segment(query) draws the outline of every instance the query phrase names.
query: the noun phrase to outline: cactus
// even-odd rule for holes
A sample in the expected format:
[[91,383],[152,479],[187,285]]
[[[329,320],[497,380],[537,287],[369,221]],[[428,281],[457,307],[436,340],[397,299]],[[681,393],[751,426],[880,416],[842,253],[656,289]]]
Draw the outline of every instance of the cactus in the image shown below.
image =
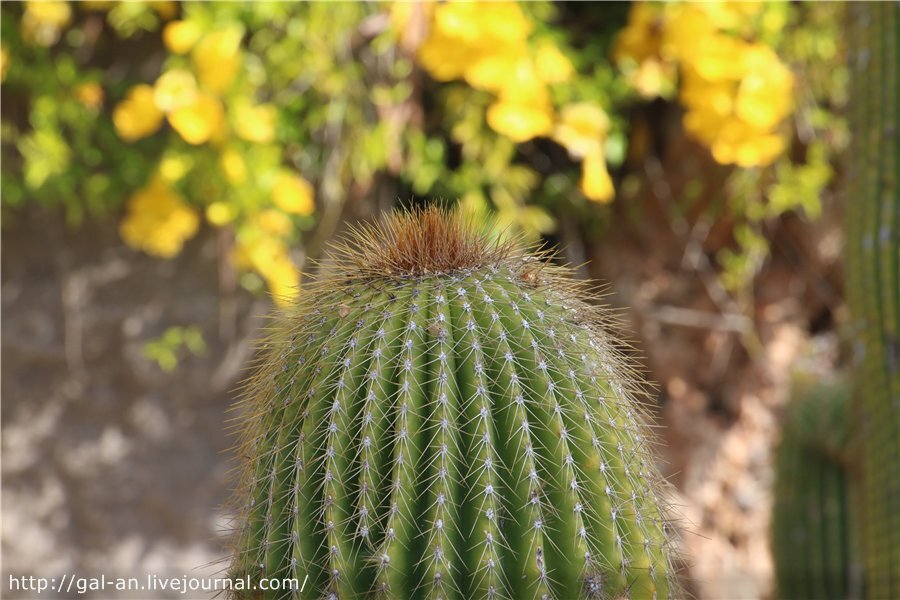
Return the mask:
[[772,537],[778,596],[782,598],[855,598],[861,596],[856,531],[851,501],[850,391],[847,382],[840,380],[824,383],[814,382],[797,377],[792,388],[792,402],[788,409],[781,442],[776,455],[776,478],[773,514]]
[[293,578],[304,584],[302,592],[248,592],[248,597],[619,598],[670,597],[677,594],[671,562],[669,524],[650,450],[651,437],[638,401],[643,384],[610,335],[610,311],[586,304],[587,288],[566,279],[564,271],[514,243],[492,243],[457,214],[441,207],[395,213],[383,223],[363,227],[333,253],[336,274],[306,286],[296,307],[276,323],[257,372],[249,382],[240,408],[245,413],[241,449],[244,462],[238,496],[240,509],[231,574],[236,577]]
[[847,281],[848,297],[858,339],[856,401],[859,439],[862,445],[860,507],[867,596],[874,598],[900,598],[900,181],[900,19],[900,5],[893,3],[850,3],[849,38],[851,88],[849,120],[852,139],[847,168]]

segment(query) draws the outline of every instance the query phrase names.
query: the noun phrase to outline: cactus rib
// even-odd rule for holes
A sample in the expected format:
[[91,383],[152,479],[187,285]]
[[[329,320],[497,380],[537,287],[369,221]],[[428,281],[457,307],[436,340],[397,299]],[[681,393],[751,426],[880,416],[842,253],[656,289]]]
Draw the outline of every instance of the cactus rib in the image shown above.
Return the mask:
[[900,28],[900,7],[895,3],[855,3],[850,6],[851,101],[848,120],[854,133],[848,158],[847,197],[847,276],[848,298],[858,337],[856,407],[859,438],[862,446],[859,512],[862,516],[862,540],[866,577],[866,594],[873,598],[900,597],[900,181]]

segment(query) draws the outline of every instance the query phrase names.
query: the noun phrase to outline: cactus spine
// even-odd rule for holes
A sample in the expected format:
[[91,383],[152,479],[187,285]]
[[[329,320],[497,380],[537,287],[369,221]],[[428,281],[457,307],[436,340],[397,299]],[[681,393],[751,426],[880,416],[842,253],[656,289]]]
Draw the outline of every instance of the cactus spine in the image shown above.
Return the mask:
[[666,517],[649,448],[650,438],[637,400],[641,384],[608,335],[609,314],[584,303],[585,288],[564,279],[560,270],[510,244],[491,244],[453,212],[433,207],[394,215],[380,225],[362,228],[335,254],[338,275],[307,286],[297,307],[275,327],[259,370],[247,386],[242,407],[246,414],[241,447],[244,465],[239,495],[242,515],[235,538],[232,576],[309,578],[302,592],[249,593],[249,597],[618,598],[672,597],[674,590]]
[[893,3],[850,3],[851,106],[849,116],[853,142],[849,153],[847,201],[847,282],[850,305],[858,335],[857,412],[862,453],[862,478],[860,514],[864,517],[862,534],[866,576],[866,594],[873,598],[900,598],[900,181],[900,5]]
[[842,380],[820,385],[798,380],[793,386],[792,401],[783,430],[783,437],[777,452],[772,537],[778,594],[779,598],[855,598],[860,596],[859,569],[857,551],[857,536],[851,502],[850,394],[848,384]]

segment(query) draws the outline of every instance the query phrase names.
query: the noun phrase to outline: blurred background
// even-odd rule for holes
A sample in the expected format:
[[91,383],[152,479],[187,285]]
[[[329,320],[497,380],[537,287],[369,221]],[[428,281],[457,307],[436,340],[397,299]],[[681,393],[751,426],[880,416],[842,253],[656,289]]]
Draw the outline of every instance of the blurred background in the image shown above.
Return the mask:
[[609,286],[602,301],[623,309],[640,359],[656,388],[649,407],[660,425],[660,468],[673,485],[672,502],[680,510],[687,587],[698,598],[771,598],[774,587],[771,535],[775,453],[795,379],[827,379],[844,366],[840,162],[848,137],[842,116],[847,80],[841,3],[461,3],[91,2],[4,2],[0,8],[2,100],[2,537],[4,589],[13,575],[207,576],[224,569],[221,532],[229,523],[232,405],[269,310],[291,302],[306,279],[329,267],[327,244],[353,223],[374,219],[392,207],[441,199],[497,226],[559,248],[558,260]]

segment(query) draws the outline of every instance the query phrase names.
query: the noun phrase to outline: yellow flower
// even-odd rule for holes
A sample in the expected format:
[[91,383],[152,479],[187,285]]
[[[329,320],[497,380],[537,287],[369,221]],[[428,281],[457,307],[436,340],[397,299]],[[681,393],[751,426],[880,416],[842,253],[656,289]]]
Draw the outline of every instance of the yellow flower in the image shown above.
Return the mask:
[[487,122],[492,129],[518,143],[526,141],[536,137],[548,135],[552,131],[553,125],[553,115],[552,108],[544,104],[532,104],[501,99],[490,106],[487,111]]
[[131,89],[125,99],[117,105],[113,112],[113,122],[120,137],[124,140],[130,142],[138,140],[153,134],[159,129],[163,119],[163,114],[156,106],[153,99],[154,93],[153,88],[145,84],[139,84]]
[[768,8],[764,3],[709,2],[705,3],[667,3],[661,6],[644,3],[633,4],[628,25],[617,40],[614,55],[631,85],[646,96],[666,93],[670,87],[675,68],[681,71],[680,99],[686,110],[683,121],[687,133],[710,148],[715,159],[720,163],[756,166],[769,164],[784,149],[784,141],[774,130],[791,112],[793,75],[772,49],[760,43],[746,41],[753,30],[747,28]]
[[428,73],[435,79],[439,81],[450,81],[462,77],[468,66],[472,64],[474,59],[477,55],[475,50],[468,46],[458,43],[458,41],[434,30],[418,49],[417,58]]
[[733,163],[745,168],[769,165],[784,151],[784,142],[782,138],[775,134],[757,130],[739,119],[735,118],[726,121],[721,128],[716,138],[711,145],[712,154],[716,161],[722,164],[729,164]]
[[202,29],[196,22],[192,21],[183,20],[181,21],[173,21],[167,24],[163,31],[163,40],[167,48],[174,54],[185,54],[191,50],[202,35]]
[[169,69],[158,78],[154,86],[154,102],[159,109],[167,113],[192,104],[196,101],[198,93],[197,84],[193,74],[185,69]]
[[62,30],[69,22],[71,18],[71,8],[67,2],[57,1],[27,1],[22,19],[22,34],[24,39],[29,42],[48,47],[56,43]]
[[533,26],[516,2],[472,2],[458,1],[439,4],[434,10],[434,28],[443,34],[471,45],[484,45],[491,42],[508,43],[526,40]]
[[290,218],[284,213],[278,210],[272,209],[266,209],[259,214],[256,219],[261,230],[267,233],[280,237],[286,236],[292,230],[292,223]]
[[493,50],[475,59],[465,72],[465,79],[474,87],[498,93],[504,100],[535,105],[542,104],[550,105],[550,96],[545,82],[538,73],[535,62],[524,43],[513,42],[502,50]]
[[192,56],[201,84],[209,91],[217,94],[221,94],[228,90],[236,77],[240,64],[240,46],[243,35],[241,30],[237,26],[213,32],[204,37],[196,46],[193,51]]
[[74,94],[81,104],[87,108],[94,111],[98,110],[102,105],[104,97],[104,93],[102,87],[96,83],[92,82],[87,82],[77,86],[74,90]]
[[496,93],[498,98],[487,110],[486,119],[491,128],[518,143],[547,134],[552,130],[554,114],[546,84],[565,81],[574,71],[570,62],[550,40],[542,40],[533,54],[526,41],[534,26],[518,4],[513,2],[446,2],[434,6],[431,32],[418,51],[418,60],[434,79],[444,81],[463,78],[472,87]]
[[300,281],[299,276],[299,271],[289,259],[286,258],[282,260],[274,261],[263,274],[266,280],[274,302],[279,306],[289,306],[296,297],[298,293]]
[[275,106],[271,104],[264,104],[253,106],[248,103],[241,103],[236,107],[234,123],[236,135],[241,138],[248,141],[260,143],[271,142],[275,136],[275,125],[277,117],[277,111]]
[[693,3],[665,4],[665,25],[660,50],[661,55],[666,59],[675,60],[692,64],[695,59],[702,56],[705,51],[705,45],[709,37],[716,35],[716,29],[712,21],[701,5]]
[[[725,62],[721,63],[721,70],[699,70],[692,65],[687,65],[684,71],[681,99],[687,110],[684,117],[685,130],[693,137],[709,146],[716,161],[722,164],[737,164],[743,167],[764,166],[771,163],[784,149],[784,140],[772,130],[791,112],[793,75],[769,47],[741,42],[741,50],[733,59],[730,74],[723,75]],[[737,81],[731,78],[737,73]]]
[[715,26],[720,29],[737,29],[749,22],[761,12],[764,7],[764,2],[748,1],[740,0],[742,1],[708,2],[701,5],[704,11]]
[[551,98],[546,84],[538,75],[535,64],[531,57],[527,55],[515,63],[513,68],[505,73],[498,84],[499,96],[505,100],[531,104],[551,106]]
[[559,49],[552,41],[545,39],[538,43],[535,55],[535,64],[538,77],[546,83],[561,83],[569,80],[574,73],[574,68],[571,62]]
[[636,68],[629,71],[626,76],[630,85],[644,98],[653,98],[658,96],[671,97],[674,91],[676,67],[671,63],[649,57]]
[[221,227],[233,221],[236,215],[232,206],[224,202],[216,201],[207,206],[205,213],[208,221],[214,226]]
[[701,78],[711,82],[722,81],[735,81],[740,80],[744,73],[742,66],[742,59],[747,50],[747,42],[719,32],[705,36],[701,50],[690,61],[691,66]]
[[659,54],[661,41],[662,17],[659,10],[653,5],[647,2],[633,2],[630,7],[627,26],[619,32],[614,43],[613,56],[616,63],[621,63],[625,61],[640,63],[649,58]]
[[223,152],[220,158],[220,167],[229,183],[236,185],[241,183],[246,180],[247,171],[245,162],[242,156],[236,151],[232,149],[228,149]]
[[[483,2],[481,3],[471,3],[470,7],[474,8],[474,21],[476,25],[475,30],[470,33],[470,38],[481,39],[488,39],[507,44],[520,42],[526,40],[534,28],[532,23],[522,10],[520,5],[516,2]],[[457,22],[458,26],[465,30],[470,22]],[[460,2],[456,4],[468,4],[465,2]]]
[[745,54],[744,63],[748,73],[742,80],[739,87],[735,104],[735,114],[747,123],[760,129],[769,129],[775,127],[791,110],[793,75],[770,48],[755,43]]
[[155,179],[147,186],[134,193],[128,201],[128,216],[121,222],[120,235],[127,244],[134,248],[159,257],[169,258],[179,253],[184,242],[195,234],[198,228],[199,220],[196,212],[185,203],[182,197],[160,179]]
[[764,34],[773,35],[780,34],[787,25],[789,14],[789,5],[786,3],[766,3],[761,18],[761,28]]
[[553,139],[566,148],[573,158],[580,159],[592,153],[601,152],[604,140],[609,128],[609,118],[600,106],[587,102],[568,104],[560,110],[560,122],[554,128]]
[[675,88],[676,65],[662,56],[663,33],[665,22],[661,8],[646,2],[637,2],[632,4],[627,27],[620,32],[616,39],[613,52],[614,61],[624,74],[630,86],[645,98],[653,98],[659,96],[670,97]]
[[[478,76],[475,71],[493,70],[494,66],[477,66],[480,61],[492,61],[496,65],[515,60],[527,50],[525,42],[533,26],[516,3],[508,2],[447,2],[435,6],[431,33],[418,50],[418,59],[432,77],[440,81],[448,81],[464,77],[471,83],[471,78],[492,85],[491,79]],[[480,89],[494,89],[487,86]]]
[[277,175],[272,192],[273,201],[278,208],[290,214],[308,215],[314,212],[313,189],[310,183],[298,175],[284,171]]
[[729,119],[701,109],[702,110],[688,110],[685,114],[683,120],[684,127],[687,133],[697,140],[707,145],[711,144],[717,139],[723,124]]
[[161,177],[165,180],[172,183],[177,181],[184,177],[190,169],[192,165],[192,161],[188,155],[166,154],[160,162],[158,170]]
[[168,114],[168,121],[184,140],[193,145],[198,145],[210,140],[219,138],[223,131],[225,115],[221,102],[216,98],[207,94],[199,94],[191,104],[177,109]]
[[4,46],[0,46],[0,82],[5,81],[9,65],[9,56],[7,48]]
[[388,2],[391,27],[401,46],[406,50],[415,49],[420,43],[422,34],[421,29],[421,24],[430,22],[433,15],[433,10],[436,4],[429,2]]
[[734,99],[736,88],[734,82],[724,81],[713,82],[703,78],[691,68],[686,68],[683,77],[680,100],[689,110],[702,112],[708,114],[710,118],[724,118],[730,116],[734,109]]
[[68,23],[71,17],[71,9],[68,3],[63,1],[27,1],[25,4],[25,13],[23,18],[32,19],[44,25],[51,25],[57,27],[63,27]]
[[[463,68],[462,76],[472,87],[488,91],[497,92],[507,87],[511,87],[516,80],[515,74],[518,69],[528,69],[530,64],[526,46],[510,46],[494,52],[471,56]],[[536,76],[532,69],[528,75]]]
[[235,257],[235,263],[242,268],[255,270],[265,279],[276,304],[284,306],[289,303],[297,295],[299,284],[299,272],[291,260],[288,247],[282,240],[266,235],[262,235],[257,231],[252,231],[238,242]]
[[498,81],[498,99],[488,108],[486,117],[488,124],[492,129],[518,143],[526,141],[535,137],[548,135],[552,131],[554,116],[550,95],[546,85],[537,75],[534,64],[530,57],[519,59],[512,68],[508,69]]
[[582,177],[580,185],[582,191],[589,200],[604,203],[610,202],[614,197],[615,192],[611,178],[607,170],[604,154],[602,150],[590,152],[585,158],[582,165]]

